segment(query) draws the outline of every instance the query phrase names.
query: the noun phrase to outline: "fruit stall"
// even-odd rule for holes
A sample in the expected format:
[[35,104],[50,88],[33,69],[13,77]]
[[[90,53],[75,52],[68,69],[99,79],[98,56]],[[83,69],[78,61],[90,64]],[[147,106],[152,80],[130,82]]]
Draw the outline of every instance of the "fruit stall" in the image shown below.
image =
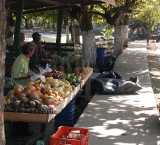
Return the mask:
[[[46,71],[41,74],[37,74],[24,86],[18,84],[14,86],[14,88],[9,91],[5,97],[4,120],[7,121],[18,121],[29,122],[42,123],[46,123],[45,134],[45,145],[49,145],[50,140],[50,136],[54,133],[54,119],[75,97],[80,90],[85,87],[85,101],[89,100],[90,90],[90,77],[93,73],[93,69],[88,66],[86,61],[84,62],[81,57],[79,60],[75,59],[75,64],[71,71],[67,68],[74,65],[68,65],[67,64],[65,68],[63,64],[59,68],[55,69],[56,65],[54,61],[51,66],[49,71]],[[64,61],[69,64],[70,61]],[[80,65],[78,65],[81,64],[81,68]]]

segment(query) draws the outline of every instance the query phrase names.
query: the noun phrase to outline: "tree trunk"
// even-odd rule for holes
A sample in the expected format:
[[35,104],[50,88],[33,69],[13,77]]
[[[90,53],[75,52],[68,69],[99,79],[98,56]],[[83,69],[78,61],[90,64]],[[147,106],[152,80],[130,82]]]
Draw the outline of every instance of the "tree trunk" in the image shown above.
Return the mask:
[[128,25],[124,25],[124,42],[123,46],[126,47],[128,46]]
[[78,26],[76,26],[72,25],[71,27],[70,25],[71,39],[74,43],[80,44],[80,29],[79,31],[80,27]]
[[116,56],[120,56],[118,55],[122,54],[123,50],[124,38],[124,25],[117,25],[119,26],[115,26],[114,39],[114,53]]
[[146,34],[147,40],[147,42],[148,44],[151,37],[151,28],[148,28],[147,31],[147,36]]
[[1,33],[0,41],[0,45],[1,43],[0,48],[0,85],[1,83],[0,88],[0,145],[5,145],[6,141],[5,142],[4,127],[4,117],[3,113],[4,107],[4,96],[3,92],[5,79],[5,69],[4,71],[5,65],[5,59],[6,55],[5,51],[6,49],[5,38],[6,22],[6,15],[5,4],[5,0],[1,0],[0,5],[0,13],[1,11],[0,20],[0,35]]
[[90,61],[90,66],[94,68],[96,67],[96,41],[95,36],[93,30],[88,30],[90,31],[84,31],[80,32],[82,33],[82,38],[83,42],[82,49],[83,57],[87,59],[87,57]]

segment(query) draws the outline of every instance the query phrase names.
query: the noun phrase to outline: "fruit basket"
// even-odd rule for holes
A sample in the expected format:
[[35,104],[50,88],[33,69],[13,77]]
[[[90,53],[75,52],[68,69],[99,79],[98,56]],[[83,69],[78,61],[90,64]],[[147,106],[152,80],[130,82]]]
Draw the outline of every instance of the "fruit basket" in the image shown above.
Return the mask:
[[[55,134],[50,137],[50,145],[61,145],[59,144],[63,145],[67,144],[76,145],[88,145],[89,137],[89,130],[84,128],[69,127],[65,126],[60,126]],[[73,131],[74,130],[79,131],[79,134],[75,134],[78,135],[83,135],[83,138],[82,138],[78,139],[80,138],[75,139],[71,138],[68,137],[71,131]]]

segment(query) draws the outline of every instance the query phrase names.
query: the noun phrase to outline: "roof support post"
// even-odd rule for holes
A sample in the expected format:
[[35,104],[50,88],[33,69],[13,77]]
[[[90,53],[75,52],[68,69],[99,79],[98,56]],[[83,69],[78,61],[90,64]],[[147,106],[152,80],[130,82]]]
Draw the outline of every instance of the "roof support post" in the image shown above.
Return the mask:
[[22,21],[23,11],[24,0],[17,0],[17,8],[16,17],[16,21],[14,33],[14,44],[13,42],[14,51],[16,54],[17,57],[19,55],[21,51],[20,50],[20,39],[21,25]]
[[61,47],[60,49],[61,37],[62,30],[63,20],[64,8],[59,8],[58,11],[57,24],[57,32],[56,45],[59,50],[59,53],[60,51]]

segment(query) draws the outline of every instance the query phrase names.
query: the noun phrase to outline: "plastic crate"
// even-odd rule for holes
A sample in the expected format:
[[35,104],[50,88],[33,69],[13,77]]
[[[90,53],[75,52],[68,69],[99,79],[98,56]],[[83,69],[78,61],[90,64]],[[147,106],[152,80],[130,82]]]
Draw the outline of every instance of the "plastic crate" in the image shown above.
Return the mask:
[[65,120],[73,118],[75,115],[75,108],[73,111],[69,112],[61,112],[60,114],[56,115],[55,119],[61,118]]
[[64,118],[60,117],[62,118],[55,118],[55,120],[54,125],[57,126],[73,126],[74,124],[74,120],[75,116],[71,116],[73,117],[69,119]]
[[58,114],[60,114],[63,115],[61,114],[65,115],[70,113],[71,112],[75,112],[75,96],[74,98],[62,111]]
[[75,106],[75,96],[70,102],[71,103],[67,103],[69,104],[63,109],[67,108],[71,108]]
[[75,112],[75,106],[71,107],[73,108],[66,108],[61,111],[58,115],[61,114],[59,115],[64,115],[69,114]]
[[[50,145],[65,145],[69,144],[74,145],[88,145],[89,139],[89,130],[84,128],[68,127],[64,126],[60,126],[55,134],[50,137]],[[71,130],[78,130],[81,132],[79,133],[85,135],[85,137],[81,140],[72,139],[66,138],[62,138],[63,135],[68,135],[70,131]]]

